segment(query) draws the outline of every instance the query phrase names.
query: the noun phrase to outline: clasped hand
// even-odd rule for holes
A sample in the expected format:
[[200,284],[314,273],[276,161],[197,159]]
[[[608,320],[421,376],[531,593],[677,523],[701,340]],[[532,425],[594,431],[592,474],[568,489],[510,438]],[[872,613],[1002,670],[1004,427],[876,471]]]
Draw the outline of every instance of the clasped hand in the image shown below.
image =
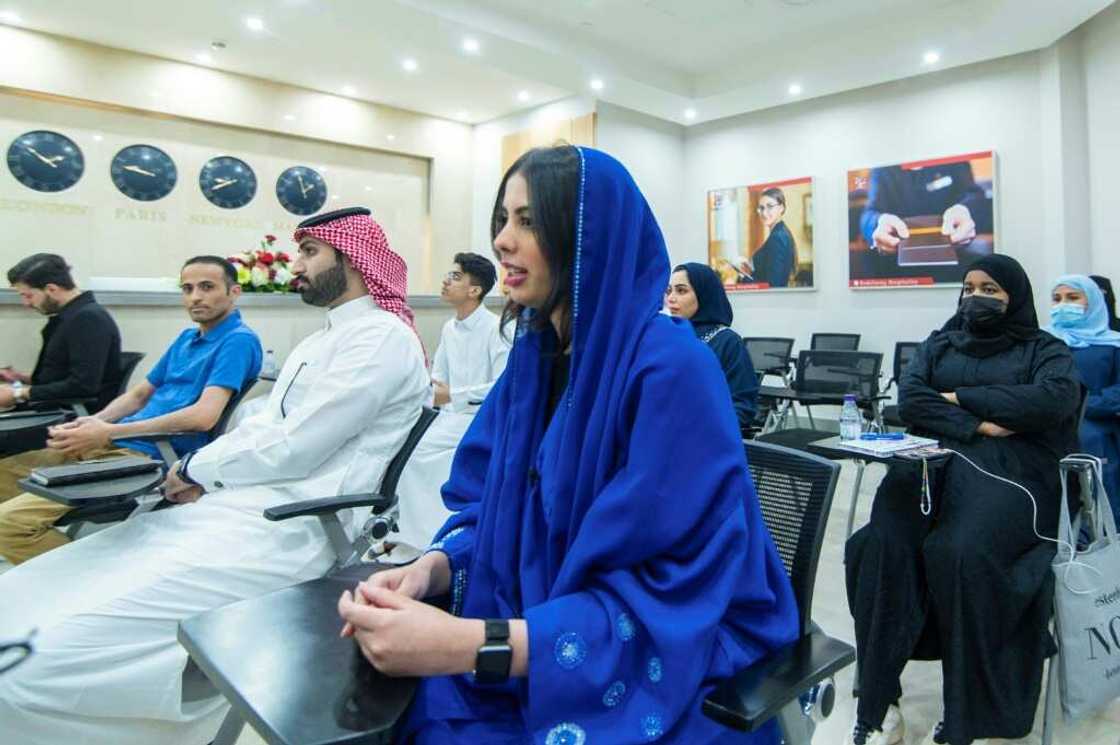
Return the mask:
[[97,449],[111,446],[111,424],[90,415],[63,424],[48,428],[47,446],[68,456],[77,457]]

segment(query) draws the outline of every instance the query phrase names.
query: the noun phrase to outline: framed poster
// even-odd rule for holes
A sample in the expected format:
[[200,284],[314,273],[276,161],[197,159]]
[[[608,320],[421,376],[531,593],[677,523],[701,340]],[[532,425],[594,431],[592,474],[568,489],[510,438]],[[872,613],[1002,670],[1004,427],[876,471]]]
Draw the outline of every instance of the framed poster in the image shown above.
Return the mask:
[[806,177],[710,191],[707,195],[708,251],[709,264],[721,277],[728,292],[799,289],[812,289],[814,285],[812,200],[812,178]]
[[849,286],[855,288],[956,286],[971,261],[997,251],[994,218],[995,195],[995,156],[992,150],[848,171],[848,219]]

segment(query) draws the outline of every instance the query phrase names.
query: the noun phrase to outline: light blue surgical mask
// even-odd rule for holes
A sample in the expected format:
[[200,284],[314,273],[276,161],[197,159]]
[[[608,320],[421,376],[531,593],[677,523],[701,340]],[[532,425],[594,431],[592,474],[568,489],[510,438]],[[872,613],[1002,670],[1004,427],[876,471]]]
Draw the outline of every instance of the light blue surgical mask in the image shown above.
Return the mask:
[[1084,319],[1086,312],[1086,308],[1079,304],[1062,302],[1051,306],[1050,311],[1052,324],[1056,327],[1063,327],[1068,328],[1078,326],[1080,322]]

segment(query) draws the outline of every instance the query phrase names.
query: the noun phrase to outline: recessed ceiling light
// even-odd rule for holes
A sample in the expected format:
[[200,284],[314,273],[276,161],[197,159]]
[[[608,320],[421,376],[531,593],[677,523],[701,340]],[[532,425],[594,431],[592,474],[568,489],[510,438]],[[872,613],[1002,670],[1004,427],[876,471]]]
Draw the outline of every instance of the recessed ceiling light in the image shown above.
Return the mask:
[[212,64],[213,60],[210,54],[204,53],[200,53],[195,56],[196,61],[202,64],[207,65]]
[[604,87],[604,83],[602,79],[598,78],[592,78],[589,84],[592,90],[601,91]]
[[21,23],[21,17],[13,11],[2,11],[0,14],[0,23],[15,25]]
[[528,102],[530,99],[530,95],[528,91],[522,90],[517,95],[517,99],[522,102]]
[[695,119],[697,115],[697,111],[693,108],[686,108],[683,113],[685,118],[689,120]]
[[388,141],[394,141],[396,138],[395,134],[388,134],[386,137]]
[[463,38],[462,44],[462,48],[465,53],[472,54],[477,54],[480,50],[480,44],[475,38]]
[[264,23],[262,19],[258,17],[249,17],[245,18],[245,26],[253,31],[258,32],[264,30]]
[[923,59],[924,63],[928,65],[932,65],[937,63],[940,61],[941,57],[940,53],[935,50],[931,50],[924,53]]
[[297,117],[293,114],[288,113],[290,114],[287,114],[283,115],[284,120],[289,121],[294,121]]
[[794,96],[799,96],[802,92],[802,87],[799,83],[794,83],[789,86],[788,91],[789,95]]
[[418,70],[418,64],[416,60],[412,58],[406,58],[401,61],[401,66],[405,71],[410,72],[414,72]]
[[351,85],[344,85],[341,90],[343,95],[352,97],[356,95],[357,91],[355,87]]

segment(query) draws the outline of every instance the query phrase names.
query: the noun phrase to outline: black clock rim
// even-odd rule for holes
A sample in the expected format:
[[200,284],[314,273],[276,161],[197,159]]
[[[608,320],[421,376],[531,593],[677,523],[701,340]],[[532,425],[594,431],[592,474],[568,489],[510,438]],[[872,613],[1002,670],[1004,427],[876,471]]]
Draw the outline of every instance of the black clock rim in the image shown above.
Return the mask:
[[[15,136],[9,144],[6,153],[6,161],[11,175],[24,187],[40,193],[58,193],[74,187],[84,176],[86,168],[84,153],[79,145],[74,139],[59,131],[46,129],[36,129],[23,132]],[[76,152],[76,167],[71,167],[58,175],[64,177],[58,181],[41,181],[45,185],[58,188],[38,188],[30,184],[26,180],[16,173],[12,163],[13,158],[18,162],[21,156],[15,150],[16,145],[24,138],[33,135],[49,135],[66,141]],[[20,164],[20,169],[26,176],[26,171]],[[74,180],[68,180],[72,175]]]
[[[274,189],[277,200],[284,209],[291,214],[302,217],[315,214],[327,203],[329,190],[326,181],[318,170],[304,165],[294,165],[286,168],[278,175]],[[294,202],[281,194],[283,184],[291,181],[290,171],[301,169],[310,173],[316,178],[323,187],[321,199],[317,205],[294,209]]]
[[[170,195],[178,184],[178,167],[173,158],[164,150],[157,146],[144,143],[135,143],[120,148],[110,160],[109,165],[110,180],[120,193],[133,201],[148,202],[158,201]],[[146,147],[156,151],[163,155],[170,164],[172,171],[170,175],[172,180],[166,191],[156,196],[148,198],[139,197],[129,193],[118,183],[113,171],[118,159],[124,151],[140,147]],[[166,181],[167,176],[162,180]]]

